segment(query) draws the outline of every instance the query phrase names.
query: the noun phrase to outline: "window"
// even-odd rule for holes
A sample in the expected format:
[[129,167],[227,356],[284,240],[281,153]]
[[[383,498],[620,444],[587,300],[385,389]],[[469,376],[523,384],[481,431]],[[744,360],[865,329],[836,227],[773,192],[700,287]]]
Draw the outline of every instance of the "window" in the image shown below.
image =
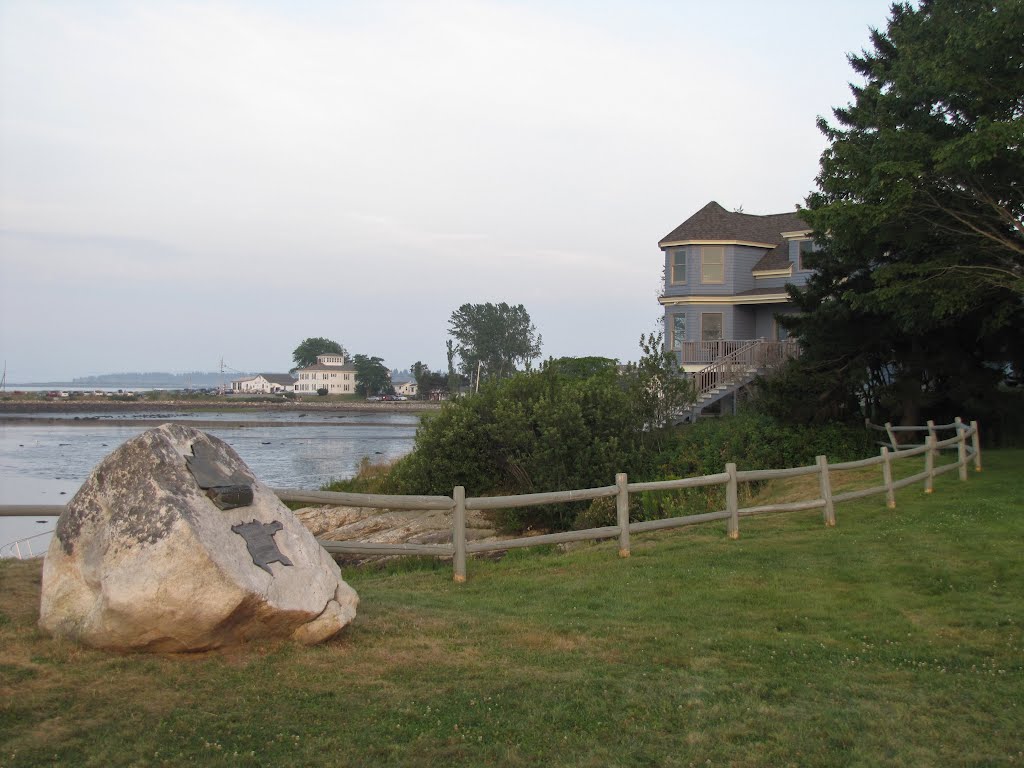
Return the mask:
[[681,284],[686,282],[686,248],[675,249],[672,253],[671,270],[670,282],[674,284]]
[[671,349],[675,351],[681,351],[683,341],[685,341],[685,335],[686,319],[684,314],[672,314],[671,339]]
[[720,246],[705,246],[701,248],[701,283],[724,283],[724,247]]
[[807,254],[811,253],[815,250],[813,240],[798,240],[798,248],[797,269],[805,272],[808,268],[804,266],[804,259]]
[[702,341],[717,341],[723,339],[723,313],[702,313],[701,318],[701,337]]

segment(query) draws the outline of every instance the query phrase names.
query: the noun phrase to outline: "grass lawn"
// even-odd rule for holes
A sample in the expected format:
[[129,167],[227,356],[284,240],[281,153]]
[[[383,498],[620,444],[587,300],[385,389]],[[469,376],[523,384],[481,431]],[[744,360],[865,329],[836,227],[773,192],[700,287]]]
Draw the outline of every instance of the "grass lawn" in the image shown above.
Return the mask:
[[897,510],[887,510],[883,496],[837,506],[837,528],[825,529],[818,511],[742,519],[740,541],[726,540],[724,523],[633,537],[633,557],[619,560],[614,541],[566,552],[516,552],[499,562],[470,561],[468,583],[454,585],[449,564],[410,564],[392,570],[345,571],[362,598],[358,618],[337,641],[313,648],[277,643],[189,656],[113,655],[46,638],[36,630],[40,563],[0,562],[0,766],[282,765],[887,766],[1015,765],[1024,763],[1024,483],[1024,450],[986,453],[984,472],[961,484],[954,472],[941,476],[931,497],[917,486],[897,492]]

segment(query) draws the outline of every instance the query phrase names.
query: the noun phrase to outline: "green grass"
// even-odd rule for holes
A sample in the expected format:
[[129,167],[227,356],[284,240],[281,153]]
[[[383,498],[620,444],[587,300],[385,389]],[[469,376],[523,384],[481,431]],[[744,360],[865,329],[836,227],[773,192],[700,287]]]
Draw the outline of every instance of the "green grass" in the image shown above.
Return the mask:
[[499,562],[471,561],[466,585],[452,584],[450,569],[427,566],[345,572],[362,599],[358,619],[336,641],[311,649],[284,643],[190,656],[125,656],[88,650],[42,636],[36,629],[39,563],[0,563],[0,766],[256,765],[889,766],[1015,765],[1024,761],[1024,570],[1021,566],[1024,519],[1020,478],[1024,450],[987,453],[985,471],[960,484],[954,471],[939,478],[932,497],[915,487],[899,491],[894,512],[879,497],[837,506],[837,528],[825,529],[817,511],[742,519],[740,541],[728,541],[722,523],[634,537],[632,558],[618,559],[614,541],[567,552],[515,552]]

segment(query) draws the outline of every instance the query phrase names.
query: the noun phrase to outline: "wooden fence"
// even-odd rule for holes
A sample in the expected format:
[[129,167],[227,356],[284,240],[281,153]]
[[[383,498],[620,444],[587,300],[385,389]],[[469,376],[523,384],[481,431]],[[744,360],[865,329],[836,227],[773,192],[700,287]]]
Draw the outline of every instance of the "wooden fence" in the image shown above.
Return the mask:
[[[631,534],[725,520],[728,538],[739,539],[739,518],[761,514],[821,509],[825,526],[835,526],[835,504],[884,493],[890,508],[895,508],[895,490],[923,482],[925,494],[933,492],[935,476],[958,468],[960,480],[966,481],[968,462],[973,460],[976,471],[981,471],[981,455],[977,421],[965,426],[958,417],[953,424],[915,427],[867,426],[887,433],[889,443],[882,445],[878,456],[830,465],[825,455],[818,456],[814,465],[793,468],[739,471],[734,463],[727,463],[724,472],[712,475],[652,482],[629,482],[626,473],[617,473],[614,486],[509,496],[466,497],[464,486],[455,486],[452,496],[403,496],[281,489],[273,489],[282,501],[389,509],[452,511],[452,542],[448,544],[404,544],[317,540],[327,551],[335,554],[436,556],[453,558],[454,581],[465,582],[467,555],[541,545],[617,538],[619,556],[629,557]],[[466,512],[472,510],[493,510],[592,500],[609,497],[616,498],[616,525],[488,542],[468,542],[466,536]],[[642,522],[629,522],[629,494],[675,490],[725,485],[725,510]],[[819,497],[802,501],[740,508],[738,484],[804,476],[818,475]],[[866,468],[881,466],[882,484],[868,488],[832,494],[831,472]],[[59,515],[63,506],[1,506],[0,515]],[[924,470],[899,480],[893,480],[893,462],[923,455]],[[926,434],[923,444],[902,448],[896,438],[899,432]],[[956,449],[956,462],[936,467],[936,458],[942,449]],[[954,436],[939,441],[938,432],[953,430]]]

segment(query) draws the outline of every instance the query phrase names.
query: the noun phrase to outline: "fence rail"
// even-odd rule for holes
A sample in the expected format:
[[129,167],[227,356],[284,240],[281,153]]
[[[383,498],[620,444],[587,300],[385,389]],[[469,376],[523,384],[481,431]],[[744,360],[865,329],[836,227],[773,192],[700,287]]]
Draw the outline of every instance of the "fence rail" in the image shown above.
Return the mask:
[[[50,530],[24,537],[6,544],[0,547],[0,558],[12,557],[18,559],[32,559],[43,555],[45,551],[34,551],[33,546],[33,542],[44,537],[52,534],[54,530]],[[45,546],[41,548],[45,550]]]
[[[452,511],[452,542],[448,544],[405,544],[318,540],[329,553],[339,554],[452,557],[455,582],[466,581],[466,555],[540,545],[617,538],[620,557],[630,556],[630,535],[725,520],[728,537],[739,538],[739,518],[771,513],[821,510],[825,526],[835,526],[835,504],[886,493],[888,508],[895,508],[895,490],[923,482],[925,493],[932,493],[936,476],[958,469],[960,480],[966,481],[969,461],[979,473],[982,468],[978,426],[976,420],[967,425],[958,418],[952,424],[909,427],[867,424],[868,428],[886,433],[891,443],[881,445],[879,456],[832,464],[822,454],[813,465],[779,469],[738,471],[734,463],[727,463],[725,472],[705,476],[629,483],[626,473],[619,473],[613,486],[509,496],[466,497],[464,487],[454,487],[452,496],[404,496],[279,489],[273,489],[282,501],[368,507],[372,508]],[[616,525],[488,542],[466,540],[466,510],[490,510],[591,500],[610,497],[616,498]],[[725,486],[726,510],[656,520],[631,522],[629,518],[629,494],[668,491],[711,486]],[[818,475],[818,497],[798,501],[749,507],[739,507],[738,484],[804,476]],[[882,484],[873,487],[832,494],[831,473],[872,467],[882,466]],[[0,505],[0,516],[37,516],[58,515],[65,507],[36,505]],[[892,463],[924,455],[924,470],[898,480],[893,480]],[[902,448],[895,438],[897,432],[925,433],[925,443]],[[956,447],[957,461],[936,468],[935,460],[941,450]],[[938,431],[955,430],[951,438],[938,440]]]

